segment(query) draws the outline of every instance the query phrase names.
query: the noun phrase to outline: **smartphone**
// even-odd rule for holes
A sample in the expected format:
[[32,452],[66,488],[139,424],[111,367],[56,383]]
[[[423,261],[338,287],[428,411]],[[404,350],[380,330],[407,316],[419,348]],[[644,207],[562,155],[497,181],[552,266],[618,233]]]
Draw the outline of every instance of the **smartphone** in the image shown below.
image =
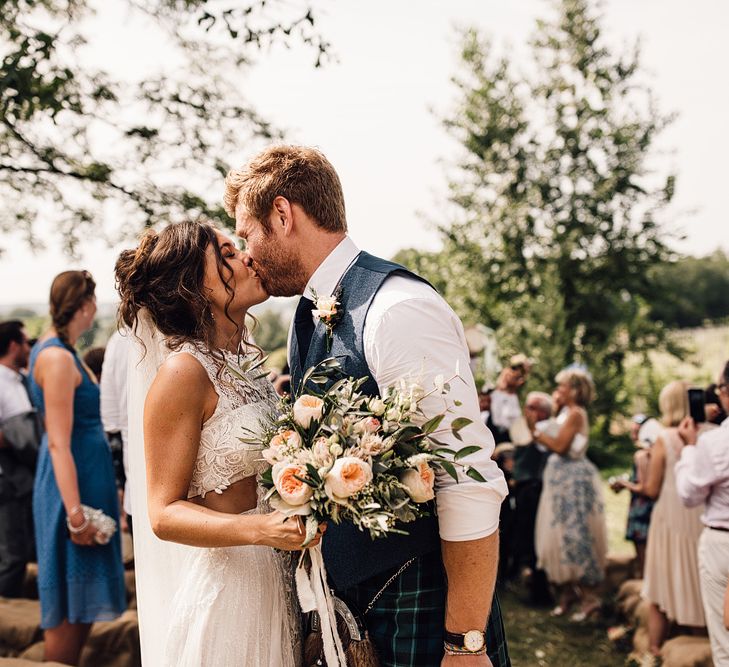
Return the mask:
[[703,389],[697,388],[688,389],[689,412],[692,419],[697,423],[701,423],[705,421],[705,401]]

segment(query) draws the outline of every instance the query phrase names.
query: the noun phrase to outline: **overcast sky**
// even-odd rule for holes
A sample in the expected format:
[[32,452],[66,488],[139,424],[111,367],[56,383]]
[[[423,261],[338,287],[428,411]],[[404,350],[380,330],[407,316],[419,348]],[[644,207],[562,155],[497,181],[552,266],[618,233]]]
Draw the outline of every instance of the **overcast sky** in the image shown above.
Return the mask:
[[[262,115],[288,130],[291,141],[320,147],[339,171],[344,187],[351,235],[359,245],[386,257],[406,246],[437,248],[437,236],[424,222],[421,213],[436,211],[444,189],[444,161],[453,160],[458,148],[445,134],[432,110],[445,113],[455,100],[450,78],[459,68],[454,26],[476,25],[490,34],[498,48],[507,48],[517,64],[526,62],[526,42],[533,29],[535,18],[549,16],[550,6],[546,0],[419,0],[370,0],[366,2],[319,0],[320,29],[333,46],[339,61],[317,70],[311,67],[311,54],[301,47],[268,54],[242,78],[243,90]],[[664,167],[677,170],[679,177],[673,214],[687,238],[679,250],[703,254],[719,246],[729,249],[729,218],[727,211],[729,136],[726,119],[729,111],[729,88],[726,69],[729,63],[729,1],[717,0],[606,0],[603,4],[607,37],[616,47],[642,37],[644,70],[649,74],[663,112],[678,111],[678,118],[661,139]],[[118,249],[108,249],[100,243],[88,243],[80,262],[71,262],[56,250],[32,255],[11,235],[0,242],[8,251],[0,260],[0,304],[45,302],[52,276],[68,268],[88,268],[97,280],[99,301],[114,301],[112,268]],[[105,42],[124,33],[135,30],[111,10],[100,17],[99,54],[103,65]],[[249,154],[246,146],[231,147],[231,163],[243,162]],[[134,49],[125,51],[132,67]]]

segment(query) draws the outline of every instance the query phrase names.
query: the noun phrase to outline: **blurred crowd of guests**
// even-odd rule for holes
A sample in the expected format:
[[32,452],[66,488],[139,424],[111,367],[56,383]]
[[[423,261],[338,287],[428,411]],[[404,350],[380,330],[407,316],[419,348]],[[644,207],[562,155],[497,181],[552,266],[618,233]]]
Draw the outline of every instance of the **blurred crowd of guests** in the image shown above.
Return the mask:
[[[626,538],[635,545],[637,569],[644,581],[643,594],[649,603],[648,625],[651,655],[658,656],[674,624],[699,635],[708,629],[715,665],[729,665],[729,418],[729,361],[716,382],[704,390],[699,414],[689,415],[689,382],[673,381],[658,396],[659,416],[634,415],[629,432],[636,448],[631,472],[608,480],[613,492],[630,491]],[[520,392],[530,373],[530,361],[523,355],[516,355],[502,371],[495,387],[485,386],[480,395],[482,418],[492,431],[497,443],[494,456],[510,482],[511,493],[502,507],[500,581],[504,584],[514,580],[526,581],[532,604],[556,604],[551,613],[583,621],[601,608],[598,588],[605,574],[607,539],[602,483],[596,468],[586,456],[589,445],[588,407],[595,393],[588,371],[575,366],[558,373],[553,393],[531,391],[520,402]]]
[[[20,597],[28,561],[37,560],[45,660],[76,665],[93,623],[115,619],[126,609],[126,596],[119,530],[107,539],[98,530],[89,510],[99,510],[119,525],[120,487],[108,438],[102,420],[99,375],[113,382],[119,372],[104,359],[104,350],[91,350],[81,359],[75,347],[80,336],[92,326],[96,313],[95,282],[87,271],[65,271],[55,278],[50,289],[50,327],[32,346],[20,321],[0,322],[0,596]],[[126,396],[126,389],[108,398],[118,412]],[[114,430],[123,431],[122,421],[114,421]]]

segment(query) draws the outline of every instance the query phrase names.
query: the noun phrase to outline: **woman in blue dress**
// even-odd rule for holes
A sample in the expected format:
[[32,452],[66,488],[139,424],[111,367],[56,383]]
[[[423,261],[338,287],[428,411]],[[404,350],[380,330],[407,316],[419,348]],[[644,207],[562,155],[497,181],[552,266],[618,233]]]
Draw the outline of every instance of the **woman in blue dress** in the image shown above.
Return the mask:
[[80,335],[91,327],[96,311],[94,280],[87,271],[67,271],[58,275],[51,286],[50,301],[52,327],[32,349],[30,363],[30,391],[33,402],[45,419],[46,431],[41,447],[34,488],[33,507],[37,545],[39,594],[41,605],[41,626],[45,631],[45,660],[76,665],[93,622],[115,619],[124,611],[126,604],[121,550],[118,530],[107,545],[96,543],[96,529],[86,520],[81,504],[100,509],[118,522],[118,503],[111,456],[100,419],[99,388],[92,373],[85,367],[75,352],[74,346]]

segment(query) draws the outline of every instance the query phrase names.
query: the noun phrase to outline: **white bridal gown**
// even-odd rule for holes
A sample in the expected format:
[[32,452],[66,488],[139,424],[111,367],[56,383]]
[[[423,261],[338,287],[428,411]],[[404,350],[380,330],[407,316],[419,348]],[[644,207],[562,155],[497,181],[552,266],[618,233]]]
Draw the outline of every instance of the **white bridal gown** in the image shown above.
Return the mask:
[[[268,547],[246,546],[223,548],[201,548],[173,545],[168,557],[148,544],[158,576],[160,592],[171,579],[175,584],[168,587],[169,606],[140,594],[140,602],[147,600],[149,605],[140,605],[140,626],[144,667],[296,667],[300,664],[299,617],[293,590],[291,558]],[[205,368],[219,397],[215,412],[203,425],[200,446],[187,497],[203,496],[208,493],[222,493],[231,483],[261,472],[265,466],[259,450],[242,443],[239,438],[245,436],[244,427],[256,430],[260,419],[275,408],[276,396],[269,382],[243,373],[245,380],[237,379],[227,368],[237,366],[235,355],[226,356],[225,366],[192,345],[185,345],[175,354],[190,353]],[[147,569],[142,586],[156,590],[154,571]],[[246,514],[264,512],[260,505]],[[135,539],[137,517],[135,513]]]

